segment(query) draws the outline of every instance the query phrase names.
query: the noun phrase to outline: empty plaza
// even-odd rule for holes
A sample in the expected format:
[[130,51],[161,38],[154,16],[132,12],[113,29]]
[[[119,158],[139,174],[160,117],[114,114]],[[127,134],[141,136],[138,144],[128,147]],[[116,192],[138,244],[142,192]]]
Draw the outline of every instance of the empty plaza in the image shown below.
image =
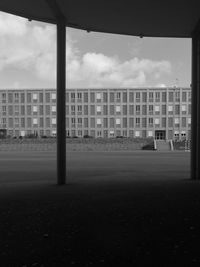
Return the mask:
[[[146,266],[152,265],[159,266],[192,266],[200,261],[198,249],[194,244],[198,241],[199,231],[198,227],[200,202],[199,191],[200,183],[190,180],[190,153],[182,151],[164,152],[138,150],[140,151],[102,152],[67,152],[67,184],[61,187],[56,184],[56,156],[55,152],[28,151],[24,152],[16,151],[0,152],[1,171],[0,178],[0,199],[1,231],[2,237],[0,242],[1,254],[1,259],[5,266],[114,266]],[[158,253],[162,258],[162,263],[158,257]]]

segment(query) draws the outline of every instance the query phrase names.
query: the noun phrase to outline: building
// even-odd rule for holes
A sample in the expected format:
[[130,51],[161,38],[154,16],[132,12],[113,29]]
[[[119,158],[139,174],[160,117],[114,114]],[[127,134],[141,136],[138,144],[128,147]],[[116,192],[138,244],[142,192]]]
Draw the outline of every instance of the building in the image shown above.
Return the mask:
[[[66,135],[82,137],[86,135],[105,138],[121,136],[126,137],[152,137],[156,139],[191,139],[191,88],[182,88],[174,87],[172,88],[132,88],[126,89],[122,88],[112,89],[66,89]],[[56,90],[50,89],[16,90],[8,90],[0,90],[0,136],[9,136],[14,137],[35,135],[36,136],[56,136]]]

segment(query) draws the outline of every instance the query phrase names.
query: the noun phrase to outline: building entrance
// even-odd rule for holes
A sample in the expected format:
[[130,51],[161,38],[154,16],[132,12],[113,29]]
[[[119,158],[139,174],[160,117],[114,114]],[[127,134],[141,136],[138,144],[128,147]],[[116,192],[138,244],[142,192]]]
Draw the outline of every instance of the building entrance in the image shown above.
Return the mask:
[[0,129],[0,138],[5,138],[7,134],[7,130],[5,129]]
[[166,131],[157,130],[156,132],[155,130],[155,139],[158,140],[165,140],[166,138]]

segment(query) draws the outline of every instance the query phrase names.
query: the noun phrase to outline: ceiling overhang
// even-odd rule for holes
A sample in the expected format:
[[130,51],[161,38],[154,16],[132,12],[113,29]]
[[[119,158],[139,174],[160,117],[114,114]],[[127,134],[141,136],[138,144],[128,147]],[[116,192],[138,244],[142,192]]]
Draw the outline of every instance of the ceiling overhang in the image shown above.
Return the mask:
[[[55,3],[65,18],[66,22],[66,26],[91,31],[130,35],[138,36],[161,37],[178,37],[186,38],[191,37],[194,30],[200,19],[200,0],[194,0],[187,1],[177,0],[170,1],[154,0],[123,0],[125,1],[110,0],[50,0],[50,2]],[[49,0],[0,0],[0,10],[6,12],[24,17],[31,20],[35,20],[57,24],[57,18],[49,4]]]

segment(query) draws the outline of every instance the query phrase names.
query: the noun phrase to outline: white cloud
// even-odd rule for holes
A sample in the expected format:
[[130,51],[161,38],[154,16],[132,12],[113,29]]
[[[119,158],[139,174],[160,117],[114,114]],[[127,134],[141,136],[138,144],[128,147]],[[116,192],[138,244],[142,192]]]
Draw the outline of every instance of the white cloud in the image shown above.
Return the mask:
[[102,54],[91,53],[87,53],[81,58],[71,61],[71,65],[69,62],[69,77],[71,84],[72,84],[78,81],[84,84],[86,79],[89,86],[94,87],[114,86],[125,87],[143,86],[147,84],[149,79],[152,79],[152,77],[156,80],[160,77],[165,74],[169,74],[171,70],[171,64],[167,61],[154,61],[147,59],[142,59],[134,58],[128,61],[122,62],[115,57],[109,57]]
[[[165,75],[169,75],[171,71],[171,65],[169,61],[156,61],[148,59],[140,59],[136,57],[126,61],[122,61],[117,57],[112,57],[99,53],[86,53],[82,55],[76,47],[76,43],[67,36],[67,43],[66,51],[67,61],[67,78],[69,87],[82,87],[86,86],[97,87],[120,87],[143,86],[148,85],[149,81],[154,82],[158,85],[159,80]],[[9,68],[15,68],[22,71],[24,70],[29,71],[34,74],[36,78],[50,82],[55,82],[56,74],[56,35],[55,26],[45,24],[42,27],[41,24],[31,23],[24,19],[10,15],[0,13],[0,71]]]

